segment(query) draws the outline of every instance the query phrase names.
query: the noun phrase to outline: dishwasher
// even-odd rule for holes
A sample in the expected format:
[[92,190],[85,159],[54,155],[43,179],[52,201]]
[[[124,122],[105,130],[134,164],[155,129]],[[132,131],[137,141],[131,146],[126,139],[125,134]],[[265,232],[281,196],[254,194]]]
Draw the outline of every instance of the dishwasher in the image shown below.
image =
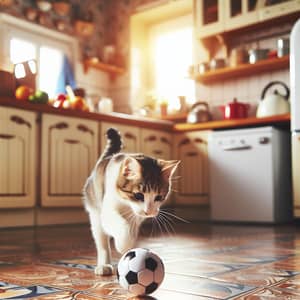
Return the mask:
[[210,167],[210,193],[211,215],[212,220],[217,221],[248,222],[270,223],[285,222],[290,221],[292,217],[291,172],[290,137],[289,132],[268,126],[268,127],[214,131],[210,134],[208,142],[208,148]]

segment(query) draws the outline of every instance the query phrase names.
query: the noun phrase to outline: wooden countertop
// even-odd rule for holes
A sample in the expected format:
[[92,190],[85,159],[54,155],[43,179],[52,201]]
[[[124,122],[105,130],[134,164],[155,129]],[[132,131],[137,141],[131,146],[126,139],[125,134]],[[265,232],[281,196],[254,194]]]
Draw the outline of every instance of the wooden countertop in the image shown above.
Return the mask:
[[83,118],[91,120],[102,121],[117,123],[127,125],[137,126],[152,129],[156,129],[166,131],[172,131],[174,123],[170,121],[160,120],[132,115],[120,113],[115,113],[115,112],[107,114],[99,113],[94,113],[90,112],[80,111],[69,109],[55,108],[49,105],[43,104],[31,103],[27,101],[20,101],[13,98],[0,96],[0,105],[10,107],[28,110],[37,112],[42,113],[46,113],[59,115],[71,117]]
[[83,118],[91,120],[110,122],[141,127],[150,129],[154,129],[173,132],[177,133],[200,130],[214,130],[229,129],[250,127],[259,126],[277,126],[285,128],[290,128],[290,114],[285,114],[261,118],[251,117],[243,119],[225,120],[212,121],[208,122],[194,124],[184,123],[174,123],[170,121],[155,119],[120,113],[113,113],[107,114],[78,111],[69,109],[59,109],[48,105],[42,104],[31,103],[24,101],[20,101],[13,98],[0,96],[0,105],[3,106],[11,107],[44,113],[60,115],[72,117]]
[[228,129],[249,127],[260,126],[270,126],[275,125],[280,127],[289,128],[290,126],[290,113],[286,114],[258,118],[254,117],[244,118],[242,119],[224,120],[213,121],[193,124],[183,123],[174,124],[174,129],[176,132],[180,132],[200,130],[207,130],[212,129],[216,130],[221,129]]

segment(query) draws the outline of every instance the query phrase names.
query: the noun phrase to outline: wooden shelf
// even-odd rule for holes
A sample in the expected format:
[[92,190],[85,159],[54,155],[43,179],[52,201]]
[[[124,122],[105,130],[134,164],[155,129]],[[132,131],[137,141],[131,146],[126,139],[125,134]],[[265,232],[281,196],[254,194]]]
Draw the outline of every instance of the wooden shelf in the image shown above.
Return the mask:
[[246,76],[252,75],[256,75],[260,73],[273,71],[289,67],[289,55],[279,58],[275,58],[258,61],[257,63],[253,64],[242,64],[236,67],[228,67],[220,69],[213,71],[207,71],[206,73],[197,75],[192,79],[194,79],[202,83],[207,84],[230,79]]
[[92,58],[84,60],[83,64],[84,66],[84,72],[87,73],[89,69],[89,68],[93,68],[106,72],[110,74],[110,76],[114,78],[116,75],[120,75],[124,73],[125,71],[123,68],[116,66],[104,63],[98,60],[100,59],[97,58]]

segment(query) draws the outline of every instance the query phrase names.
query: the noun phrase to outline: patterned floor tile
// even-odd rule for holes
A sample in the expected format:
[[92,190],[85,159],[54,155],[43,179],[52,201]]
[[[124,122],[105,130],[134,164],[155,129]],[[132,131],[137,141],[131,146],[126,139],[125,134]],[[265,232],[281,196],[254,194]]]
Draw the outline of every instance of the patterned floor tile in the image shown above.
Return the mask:
[[12,284],[5,282],[0,282],[0,299],[29,299],[36,298],[42,295],[48,295],[56,292],[59,290],[52,287],[38,285],[34,286],[20,286]]
[[188,292],[190,294],[196,295],[204,297],[209,297],[219,299],[227,299],[243,293],[255,288],[253,286],[249,286],[241,284],[236,284],[227,282],[223,282],[210,279],[191,276],[186,276],[174,274],[167,274],[164,281],[161,286],[162,289],[180,292]]

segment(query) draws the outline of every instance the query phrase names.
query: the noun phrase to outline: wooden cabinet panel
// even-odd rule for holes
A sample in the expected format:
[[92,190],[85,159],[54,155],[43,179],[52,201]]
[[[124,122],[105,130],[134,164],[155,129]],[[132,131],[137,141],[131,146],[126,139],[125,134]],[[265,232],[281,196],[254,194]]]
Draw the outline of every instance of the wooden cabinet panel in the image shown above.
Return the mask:
[[114,128],[118,130],[121,134],[123,143],[123,149],[120,151],[130,153],[135,153],[140,151],[140,129],[136,127],[132,126],[123,125],[112,123],[102,122],[101,125],[101,150],[102,152],[106,144],[106,131],[110,128]]
[[98,157],[98,126],[97,122],[50,115],[44,114],[42,120],[42,198],[41,200],[42,206],[81,206],[81,194],[84,183],[86,179],[89,175]]
[[258,0],[255,2],[247,0],[225,0],[225,11],[224,24],[225,30],[230,30],[239,28],[247,26],[255,23],[259,21],[259,17],[258,8],[263,5],[262,1]]
[[195,23],[197,36],[200,38],[213,35],[224,31],[224,0],[195,0],[194,5]]
[[180,178],[177,185],[178,192],[176,196],[176,204],[203,204],[208,202],[209,187],[208,178],[208,165],[207,142],[208,131],[202,131],[200,132],[192,132],[185,134],[181,134],[175,137],[175,142],[174,146],[176,158],[181,160],[181,164],[179,166],[179,174]]
[[141,152],[147,155],[152,157],[157,158],[168,160],[172,160],[172,135],[168,133],[155,130],[142,129],[141,132]]
[[6,208],[23,207],[33,207],[36,201],[36,154],[36,113],[10,108],[0,107],[0,193],[0,207]]

